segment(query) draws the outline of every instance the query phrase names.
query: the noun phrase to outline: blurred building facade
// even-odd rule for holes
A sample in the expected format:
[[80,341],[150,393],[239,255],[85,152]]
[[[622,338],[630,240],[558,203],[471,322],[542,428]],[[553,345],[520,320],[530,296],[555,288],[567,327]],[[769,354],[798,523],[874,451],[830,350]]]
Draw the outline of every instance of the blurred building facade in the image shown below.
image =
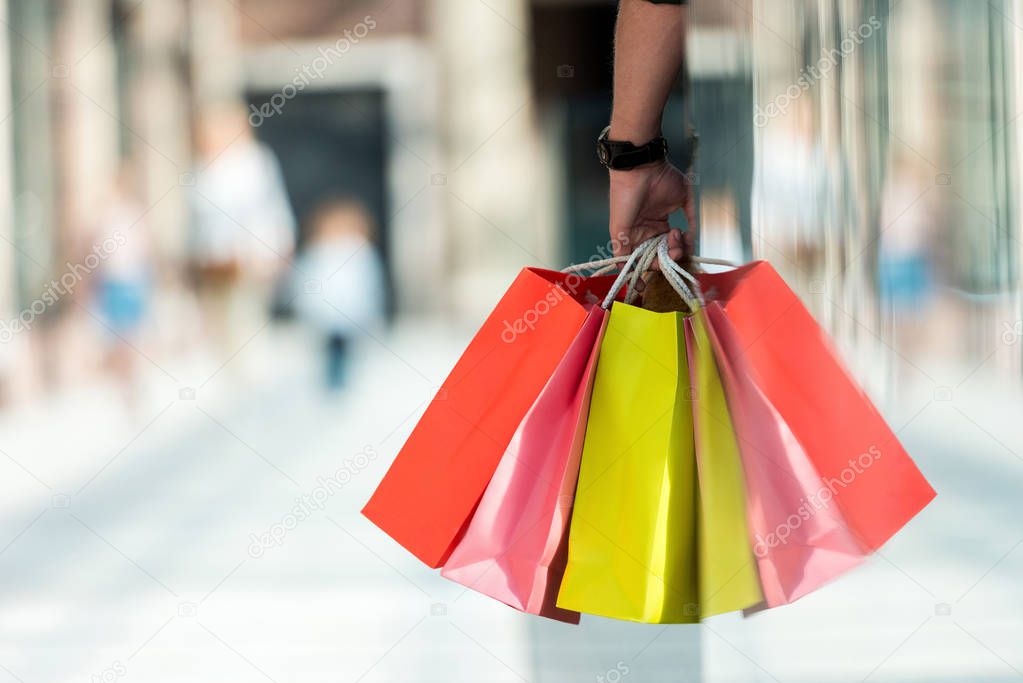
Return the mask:
[[[276,152],[300,223],[323,201],[341,195],[360,199],[373,214],[387,269],[392,310],[409,316],[458,313],[477,320],[521,264],[556,267],[600,253],[606,239],[606,178],[593,160],[592,143],[608,115],[614,1],[390,1],[6,0],[0,7],[6,29],[0,37],[0,216],[0,313],[14,322],[81,253],[99,198],[125,158],[141,182],[146,222],[154,237],[163,322],[154,353],[172,353],[189,327],[176,321],[188,289],[184,263],[196,117],[206,107],[229,100],[245,103],[257,136]],[[1019,263],[1023,241],[1017,198],[1021,3],[1017,0],[749,0],[727,3],[693,0],[689,76],[672,97],[665,128],[677,140],[689,121],[703,133],[700,161],[704,251],[773,260],[835,331],[863,354],[914,353],[902,340],[968,358],[992,352],[1001,366],[1019,371],[1020,337]],[[89,343],[75,329],[96,328],[89,307],[73,293],[32,317],[34,325],[0,345],[0,367],[7,393],[26,393],[88,373]],[[907,290],[924,298],[934,320],[951,321],[963,334],[939,339],[925,315],[896,332]]]

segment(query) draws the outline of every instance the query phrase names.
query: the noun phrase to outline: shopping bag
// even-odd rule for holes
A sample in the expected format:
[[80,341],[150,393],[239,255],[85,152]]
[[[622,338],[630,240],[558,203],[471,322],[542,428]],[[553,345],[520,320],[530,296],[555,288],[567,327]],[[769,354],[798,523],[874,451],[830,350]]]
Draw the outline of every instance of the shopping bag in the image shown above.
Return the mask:
[[520,610],[578,624],[579,613],[557,608],[555,602],[565,563],[567,521],[571,511],[599,341],[607,315],[602,307],[591,306],[587,319],[566,354],[513,436],[466,530],[443,567],[441,575],[504,602]]
[[735,432],[709,335],[704,311],[700,309],[683,320],[691,387],[695,448],[699,489],[698,565],[700,588],[700,616],[707,616],[745,608],[762,601],[762,594],[746,521],[747,499],[743,471]]
[[[615,302],[610,313],[597,365],[569,534],[568,560],[557,601],[558,607],[611,617],[650,623],[690,623],[717,612],[744,608],[762,600],[755,580],[747,533],[742,528],[742,498],[726,465],[722,472],[709,463],[706,486],[722,488],[702,492],[697,469],[697,444],[694,440],[694,397],[682,313],[658,313]],[[735,530],[736,538],[708,537],[706,529],[717,530],[717,522],[704,517],[717,513],[727,515],[720,531]],[[729,567],[731,576],[701,575],[701,570],[718,571],[744,551],[747,556],[745,566]],[[703,437],[709,443],[716,443],[721,434],[714,430]],[[704,362],[695,358],[692,369],[704,371]]]
[[708,323],[707,330],[727,396],[728,412],[735,429],[746,481],[747,515],[766,607],[773,607],[794,601],[860,563],[866,554],[851,533],[837,506],[830,504],[830,495],[803,449],[755,382],[731,324],[718,303],[711,303],[705,309]]
[[588,317],[587,306],[602,299],[615,279],[611,276],[588,278],[528,267],[521,272],[474,337],[439,390],[363,510],[366,517],[432,568],[442,564],[465,526],[519,424],[562,359]]
[[732,327],[739,351],[761,392],[800,444],[859,544],[867,551],[876,550],[936,495],[868,398],[843,367],[826,335],[769,263],[760,260],[729,271],[698,275],[706,300],[718,302]]

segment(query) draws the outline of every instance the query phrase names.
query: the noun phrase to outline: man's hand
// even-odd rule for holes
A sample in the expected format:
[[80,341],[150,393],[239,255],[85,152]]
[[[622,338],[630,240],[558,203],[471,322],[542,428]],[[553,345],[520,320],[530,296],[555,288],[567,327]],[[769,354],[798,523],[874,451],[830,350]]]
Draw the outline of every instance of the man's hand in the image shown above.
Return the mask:
[[[687,176],[667,161],[623,171],[610,170],[610,233],[616,256],[627,255],[646,239],[669,232],[669,254],[674,261],[688,260],[694,252],[695,201],[693,189]],[[684,210],[690,227],[686,233],[669,227],[668,215],[679,208]]]
[[[613,103],[609,134],[610,139],[629,141],[638,146],[660,135],[662,114],[670,91],[684,59],[685,11],[679,4],[657,4],[643,0],[621,0],[616,26]],[[617,256],[628,254],[644,239],[669,232],[668,215],[679,208],[684,210],[690,224],[685,237],[676,229],[669,234],[669,253],[675,261],[692,256],[696,221],[694,195],[685,175],[671,163],[663,162],[622,171],[610,170],[610,234]]]

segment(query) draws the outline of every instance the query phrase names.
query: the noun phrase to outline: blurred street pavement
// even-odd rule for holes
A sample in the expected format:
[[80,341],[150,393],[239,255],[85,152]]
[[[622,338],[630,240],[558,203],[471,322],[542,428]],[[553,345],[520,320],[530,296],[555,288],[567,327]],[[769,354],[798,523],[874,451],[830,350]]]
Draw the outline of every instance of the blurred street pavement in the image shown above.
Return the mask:
[[[99,680],[178,681],[643,681],[1010,681],[1023,677],[1023,583],[1023,501],[1023,431],[1019,430],[1020,397],[1008,389],[1000,396],[982,368],[948,396],[928,386],[903,390],[889,416],[940,495],[937,500],[865,567],[792,606],[748,619],[727,615],[699,627],[638,625],[584,617],[581,628],[526,617],[441,579],[359,516],[358,511],[472,332],[414,323],[366,346],[346,395],[330,398],[320,391],[312,346],[292,330],[269,328],[227,365],[198,357],[151,370],[146,396],[127,414],[112,386],[84,388],[47,405],[0,417],[0,681],[47,682]],[[376,453],[308,519],[284,524],[297,499],[361,453]],[[253,547],[253,540],[277,525],[289,526],[279,545]],[[237,362],[262,368],[261,382],[247,384],[231,372]]]

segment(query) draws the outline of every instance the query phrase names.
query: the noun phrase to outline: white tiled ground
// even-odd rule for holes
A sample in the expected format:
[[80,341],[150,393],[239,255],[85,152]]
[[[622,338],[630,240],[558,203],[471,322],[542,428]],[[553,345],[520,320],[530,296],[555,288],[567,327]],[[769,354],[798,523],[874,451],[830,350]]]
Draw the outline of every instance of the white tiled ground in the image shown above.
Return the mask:
[[[0,416],[0,519],[0,681],[46,682],[98,680],[177,681],[620,681],[1010,681],[1023,677],[1023,547],[1022,399],[1010,390],[995,390],[982,370],[957,389],[951,401],[933,401],[931,387],[903,391],[890,416],[897,426],[914,417],[901,434],[940,493],[938,500],[866,567],[793,606],[746,620],[726,616],[699,626],[642,626],[589,617],[579,628],[527,617],[438,578],[357,514],[468,336],[410,325],[361,357],[350,394],[327,401],[314,384],[310,352],[291,336],[270,332],[266,357],[251,359],[266,368],[266,379],[235,390],[229,373],[204,362],[183,363],[155,373],[151,393],[128,418],[110,389],[92,389],[31,411]],[[369,445],[380,454],[318,512],[287,532],[281,545],[250,556],[250,539],[280,522],[303,494]],[[182,386],[197,387],[196,400],[178,398]]]

